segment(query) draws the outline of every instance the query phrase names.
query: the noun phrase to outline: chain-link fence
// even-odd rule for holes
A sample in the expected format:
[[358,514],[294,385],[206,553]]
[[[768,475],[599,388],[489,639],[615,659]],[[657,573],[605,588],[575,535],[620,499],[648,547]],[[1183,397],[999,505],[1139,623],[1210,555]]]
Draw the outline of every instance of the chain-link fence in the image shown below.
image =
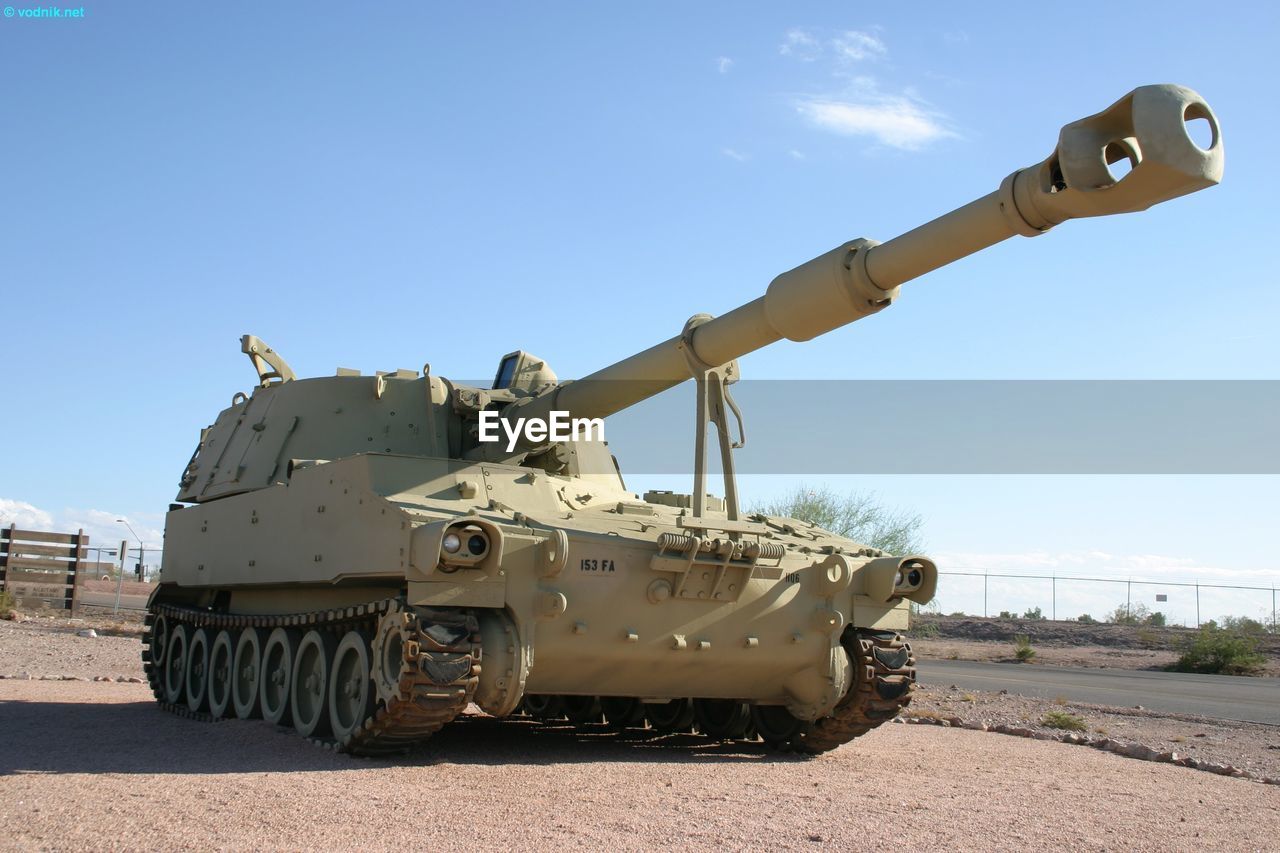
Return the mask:
[[1198,627],[1211,621],[1248,618],[1277,633],[1280,628],[1277,618],[1277,591],[1280,579],[1265,586],[1199,582],[1011,573],[990,571],[941,571],[935,609],[940,613],[1108,622],[1139,621]]

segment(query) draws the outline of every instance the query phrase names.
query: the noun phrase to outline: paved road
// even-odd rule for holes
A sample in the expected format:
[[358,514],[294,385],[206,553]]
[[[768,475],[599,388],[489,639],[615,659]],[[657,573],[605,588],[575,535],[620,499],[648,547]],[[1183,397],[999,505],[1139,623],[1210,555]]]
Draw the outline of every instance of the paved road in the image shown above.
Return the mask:
[[[81,604],[98,607],[114,607],[116,600],[115,592],[109,592],[89,590],[80,590],[77,601]],[[121,596],[119,604],[122,610],[142,610],[146,609],[147,596],[126,594]]]
[[947,686],[953,684],[966,689],[992,691],[1006,689],[1015,694],[1047,698],[1063,697],[1075,701],[1124,707],[1139,705],[1151,710],[1280,725],[1280,679],[1269,679],[1110,669],[1103,670],[1032,665],[940,660],[926,660],[918,664],[919,679],[924,684]]

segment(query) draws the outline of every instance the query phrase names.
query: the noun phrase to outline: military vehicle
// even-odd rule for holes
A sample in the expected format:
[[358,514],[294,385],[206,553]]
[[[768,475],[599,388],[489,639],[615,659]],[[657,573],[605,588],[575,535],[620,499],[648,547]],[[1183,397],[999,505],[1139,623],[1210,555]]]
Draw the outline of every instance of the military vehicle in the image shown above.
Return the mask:
[[[739,377],[737,358],[783,338],[803,342],[889,307],[906,281],[1015,235],[1036,236],[1069,219],[1135,211],[1218,183],[1224,163],[1218,124],[1206,101],[1188,89],[1160,84],[1138,88],[1105,111],[1065,126],[1051,156],[1004,179],[997,190],[885,243],[856,239],[774,278],[764,295],[715,318],[695,315],[679,334],[575,382],[561,382],[546,362],[522,350],[502,356],[492,388],[466,386],[424,370],[298,379],[282,357],[253,335],[241,341],[259,376],[252,394],[237,393],[199,440],[167,517],[162,572],[149,604],[143,654],[150,684],[164,708],[209,718],[259,716],[347,752],[374,754],[404,749],[428,737],[473,704],[488,713],[701,733],[716,740],[755,737],[776,748],[814,754],[829,750],[893,718],[911,700],[915,659],[904,637],[910,603],[928,603],[937,587],[937,566],[924,555],[890,555],[794,519],[745,514],[739,504],[732,460],[742,420],[728,387]],[[589,425],[689,379],[697,383],[692,494],[628,492],[609,449]],[[708,494],[708,432],[715,432],[724,495]],[[1213,140],[1197,146],[1186,125],[1207,119]],[[583,422],[581,432],[555,435],[556,417]]]

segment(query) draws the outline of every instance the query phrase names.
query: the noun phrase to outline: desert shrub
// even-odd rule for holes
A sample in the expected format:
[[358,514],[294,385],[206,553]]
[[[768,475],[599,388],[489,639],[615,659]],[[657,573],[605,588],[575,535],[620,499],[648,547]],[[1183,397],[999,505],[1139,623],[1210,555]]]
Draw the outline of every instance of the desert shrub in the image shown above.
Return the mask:
[[1136,633],[1137,642],[1144,648],[1156,648],[1161,644],[1160,635],[1152,629],[1150,625],[1144,625],[1139,627]]
[[909,630],[912,635],[917,638],[934,638],[939,636],[940,630],[937,624],[932,622],[920,622],[913,619]]
[[1025,635],[1016,635],[1014,639],[1014,652],[1016,659],[1020,662],[1029,662],[1036,656],[1036,651],[1031,645],[1029,636]]
[[1084,624],[1097,624],[1097,620],[1089,614],[1082,614],[1075,620],[1079,623]]
[[999,615],[999,618],[1006,619],[1016,619],[1017,615],[1014,613],[1006,610],[1002,610]]
[[1164,627],[1167,623],[1167,617],[1163,612],[1155,611],[1148,615],[1145,622],[1146,625],[1154,627]]
[[1186,650],[1170,668],[1174,671],[1200,673],[1246,675],[1259,672],[1265,664],[1265,658],[1256,651],[1256,642],[1252,637],[1234,634],[1225,630],[1206,626],[1199,631]]
[[1130,625],[1136,625],[1144,623],[1150,615],[1150,610],[1143,604],[1133,605],[1121,604],[1112,613],[1105,617],[1105,621],[1115,624]]
[[1267,633],[1267,626],[1257,620],[1247,617],[1224,616],[1221,620],[1221,628],[1232,633],[1249,636],[1260,636]]
[[947,615],[951,617],[965,617],[967,614],[963,611],[956,611]]
[[16,607],[16,601],[10,592],[6,590],[0,590],[0,613],[7,612],[7,611]]
[[1065,711],[1055,709],[1045,713],[1041,719],[1040,723],[1043,727],[1070,731],[1081,732],[1088,730],[1087,724],[1083,718]]
[[1045,619],[1039,606],[1034,608],[1031,608],[1025,611],[1022,618],[1027,620],[1042,621]]

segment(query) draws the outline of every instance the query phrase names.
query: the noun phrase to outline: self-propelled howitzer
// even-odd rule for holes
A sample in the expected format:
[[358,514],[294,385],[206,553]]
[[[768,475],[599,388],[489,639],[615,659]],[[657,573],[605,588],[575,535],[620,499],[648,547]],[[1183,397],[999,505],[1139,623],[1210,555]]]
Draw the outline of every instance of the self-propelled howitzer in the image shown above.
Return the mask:
[[[1016,234],[1033,237],[1070,218],[1136,211],[1219,182],[1223,150],[1216,119],[1200,96],[1178,86],[1140,87],[1102,113],[1066,126],[1051,156],[1006,178],[996,191],[885,243],[855,239],[774,279],[763,296],[716,318],[699,314],[675,337],[575,382],[560,383],[545,362],[521,351],[503,357],[492,388],[465,386],[423,370],[299,379],[278,354],[252,335],[241,341],[260,379],[252,395],[238,394],[201,437],[168,515],[163,570],[149,607],[144,657],[151,687],[164,706],[201,716],[261,716],[354,753],[399,750],[428,736],[475,702],[485,711],[678,731],[693,727],[713,738],[759,737],[773,746],[807,752],[826,751],[890,719],[911,699],[915,659],[902,636],[910,603],[931,600],[938,570],[926,556],[891,556],[798,520],[739,513],[733,475],[729,385],[737,378],[736,358],[780,339],[807,340],[887,307],[906,281]],[[561,439],[542,430],[504,431],[488,442],[494,424],[603,418],[691,378],[698,384],[693,495],[627,492],[605,442],[587,435]],[[707,435],[713,425],[725,474],[723,500],[706,494]],[[1206,119],[1213,135],[1207,148],[1193,142],[1185,125]],[[1123,159],[1131,169],[1117,180],[1110,167]]]

